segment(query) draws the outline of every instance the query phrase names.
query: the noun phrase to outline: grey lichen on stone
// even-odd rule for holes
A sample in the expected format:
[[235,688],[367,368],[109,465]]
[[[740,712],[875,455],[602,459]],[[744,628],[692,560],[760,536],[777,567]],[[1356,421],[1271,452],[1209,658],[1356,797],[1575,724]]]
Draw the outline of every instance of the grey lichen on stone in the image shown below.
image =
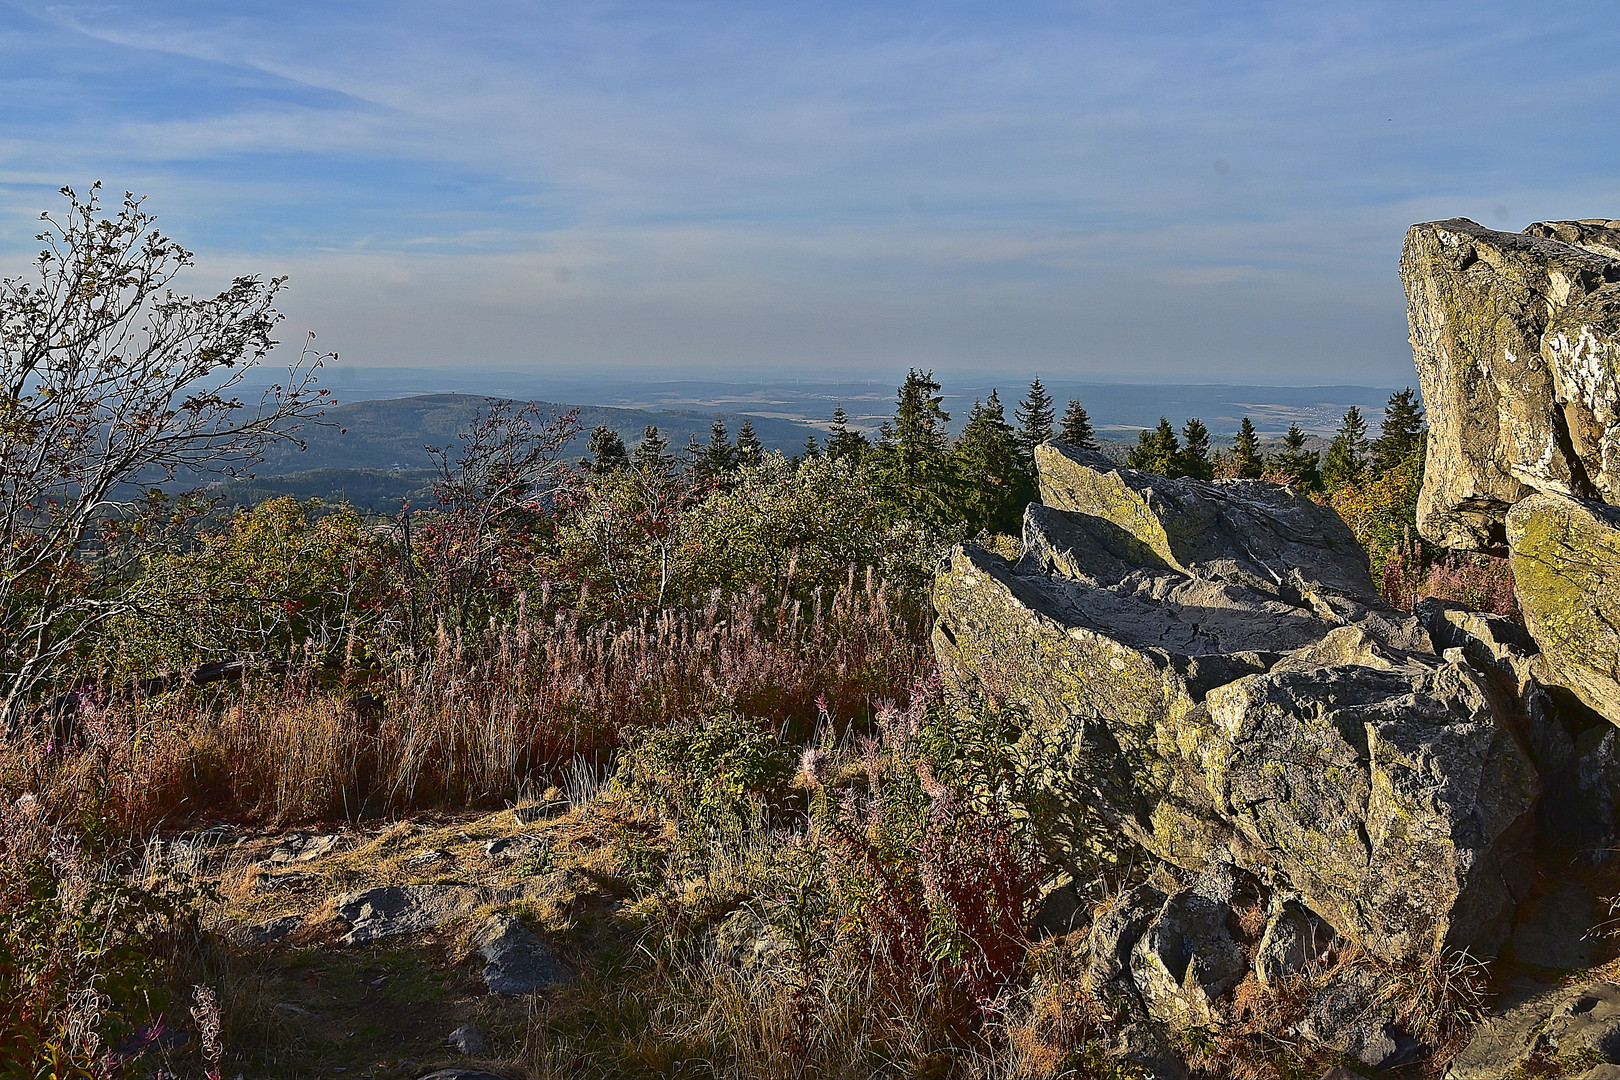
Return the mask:
[[1535,771],[1465,660],[1439,657],[1422,622],[1388,608],[1372,589],[1364,555],[1335,514],[1276,484],[1164,481],[1056,444],[1038,451],[1043,493],[1061,506],[1031,506],[1025,521],[1025,555],[1015,562],[969,546],[955,549],[936,574],[934,646],[949,689],[1018,706],[1028,719],[1013,750],[1028,783],[1059,809],[1053,831],[1078,863],[1120,846],[1095,835],[1099,822],[1161,858],[1199,874],[1217,862],[1281,880],[1338,931],[1387,960],[1419,956],[1443,946],[1493,950],[1504,937],[1527,862],[1521,858],[1538,789]]
[[1569,689],[1589,707],[1614,722],[1620,722],[1620,508],[1538,492],[1513,506],[1506,519],[1516,591],[1525,621],[1541,650],[1536,670],[1543,682]]
[[[1399,269],[1407,292],[1409,330],[1429,423],[1424,485],[1419,499],[1418,524],[1421,535],[1444,547],[1505,551],[1504,518],[1508,508],[1533,489],[1595,498],[1604,475],[1601,419],[1613,413],[1614,378],[1592,359],[1608,355],[1613,332],[1602,303],[1588,311],[1587,299],[1620,279],[1620,261],[1601,243],[1580,247],[1563,237],[1576,234],[1557,222],[1516,234],[1494,231],[1462,218],[1414,225],[1407,235]],[[1570,421],[1588,434],[1577,443]]]

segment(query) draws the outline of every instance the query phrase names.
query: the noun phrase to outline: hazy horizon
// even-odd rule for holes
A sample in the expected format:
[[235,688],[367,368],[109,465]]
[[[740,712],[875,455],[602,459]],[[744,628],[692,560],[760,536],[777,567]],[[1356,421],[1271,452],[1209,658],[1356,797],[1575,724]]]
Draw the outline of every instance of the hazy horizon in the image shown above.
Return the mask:
[[163,229],[200,254],[194,291],[237,273],[288,274],[286,341],[310,328],[351,367],[615,372],[620,378],[837,377],[927,367],[950,379],[984,373],[1114,382],[1407,385],[1413,378],[1396,260],[1409,223],[1462,215],[1509,230],[1545,218],[1620,216],[1620,146],[1590,123],[1620,72],[1620,23],[1606,4],[1578,3],[1531,15],[1505,3],[1284,5],[952,4],[274,4],[125,6],[0,0],[0,276],[26,270],[40,211],[57,208],[60,184],[145,194]]

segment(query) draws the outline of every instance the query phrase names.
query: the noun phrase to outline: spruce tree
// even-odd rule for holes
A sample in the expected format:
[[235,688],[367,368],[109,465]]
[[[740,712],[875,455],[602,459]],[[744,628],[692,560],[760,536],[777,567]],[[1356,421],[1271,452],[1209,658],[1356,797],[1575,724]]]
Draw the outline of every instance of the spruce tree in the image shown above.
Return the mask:
[[738,467],[756,466],[761,460],[763,455],[763,447],[749,419],[745,418],[739,427],[735,447],[735,456]]
[[857,460],[871,447],[865,435],[848,427],[847,415],[841,405],[836,407],[832,415],[832,421],[826,446],[827,456],[834,458],[851,458]]
[[1094,430],[1087,411],[1078,399],[1070,399],[1059,429],[1059,439],[1067,444],[1080,449],[1093,450],[1098,449]]
[[703,480],[702,470],[705,452],[705,447],[698,440],[694,432],[689,437],[688,443],[681,453],[685,459],[684,472],[695,481]]
[[1014,534],[1020,530],[1024,508],[1031,496],[1032,474],[1024,461],[1022,441],[1005,419],[1004,408],[994,389],[984,403],[975,402],[966,425],[952,452],[951,462],[959,482],[961,512],[970,528]]
[[1126,462],[1130,468],[1169,477],[1179,475],[1179,462],[1181,448],[1174,429],[1166,417],[1161,417],[1157,428],[1143,430],[1139,436],[1138,445],[1130,450]]
[[1176,458],[1178,474],[1204,480],[1212,479],[1214,468],[1210,455],[1210,435],[1206,426],[1198,418],[1189,418],[1182,428],[1182,445]]
[[1032,468],[1034,463],[1034,448],[1052,438],[1054,427],[1054,403],[1038,376],[1032,380],[1028,393],[1015,410],[1015,415],[1019,425],[1016,435],[1019,448],[1027,464]]
[[656,425],[646,425],[642,441],[638,445],[631,460],[636,469],[646,472],[665,472],[672,466],[672,460],[668,454],[668,442],[661,435]]
[[952,479],[947,454],[945,425],[950,416],[942,407],[941,387],[931,372],[912,368],[898,391],[895,414],[891,421],[884,424],[879,445],[881,477],[886,497],[897,505],[909,507],[926,519],[942,525],[950,515]]
[[1389,397],[1379,438],[1372,444],[1372,470],[1380,474],[1402,465],[1423,447],[1425,429],[1422,406],[1417,400],[1413,390],[1409,387]]
[[1254,479],[1261,477],[1264,471],[1264,462],[1259,452],[1259,437],[1250,418],[1245,415],[1242,420],[1239,433],[1235,437],[1227,458],[1231,474],[1237,478]]
[[822,451],[815,435],[812,434],[808,436],[803,452],[803,459],[807,460],[821,457]]
[[586,469],[592,476],[604,476],[630,465],[630,459],[622,438],[611,428],[606,425],[599,425],[593,431],[587,447],[587,457],[581,460],[581,467]]
[[705,448],[700,474],[701,478],[707,481],[722,478],[735,467],[735,454],[731,444],[729,432],[723,418],[717,417],[711,425],[710,439]]
[[1282,451],[1270,460],[1271,471],[1287,476],[1300,488],[1310,490],[1318,486],[1320,481],[1318,467],[1319,453],[1305,450],[1306,435],[1296,424],[1292,424],[1284,439]]
[[1328,450],[1322,466],[1322,479],[1329,489],[1335,489],[1357,481],[1361,478],[1366,462],[1367,443],[1365,422],[1356,406],[1351,406],[1342,419],[1340,427]]

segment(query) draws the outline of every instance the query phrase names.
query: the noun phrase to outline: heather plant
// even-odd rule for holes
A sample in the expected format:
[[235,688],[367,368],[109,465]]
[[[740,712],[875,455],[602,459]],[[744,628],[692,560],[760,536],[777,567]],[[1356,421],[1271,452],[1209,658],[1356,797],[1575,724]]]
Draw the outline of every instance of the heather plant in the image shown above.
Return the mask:
[[622,756],[615,782],[631,799],[653,807],[676,822],[679,830],[716,828],[734,833],[747,820],[751,804],[780,805],[788,794],[788,783],[794,772],[795,756],[766,725],[734,713],[700,720],[681,721],[666,727],[649,729],[637,735]]
[[177,875],[144,881],[137,851],[115,827],[128,794],[118,789],[127,782],[126,732],[102,723],[103,711],[93,707],[84,710],[88,746],[69,756],[26,735],[6,746],[0,757],[0,1074],[11,1076],[118,1076],[124,1061],[156,1038],[162,1028],[176,971],[173,962],[183,938],[197,938],[196,904],[208,894]]
[[838,937],[866,962],[896,978],[924,978],[966,996],[961,1003],[963,1021],[985,1015],[1019,972],[1026,947],[1024,932],[1044,869],[1031,831],[1004,789],[986,785],[982,763],[954,751],[954,742],[938,726],[945,718],[936,683],[920,687],[905,710],[892,707],[880,711],[873,734],[855,739],[855,755],[834,755],[823,747],[807,751],[802,764],[804,781],[813,793],[810,841],[822,854],[838,917]]

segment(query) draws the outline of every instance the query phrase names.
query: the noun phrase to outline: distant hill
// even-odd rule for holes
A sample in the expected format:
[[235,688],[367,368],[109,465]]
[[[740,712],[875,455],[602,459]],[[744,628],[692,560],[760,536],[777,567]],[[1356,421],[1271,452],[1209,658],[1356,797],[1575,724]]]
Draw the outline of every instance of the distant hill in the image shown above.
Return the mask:
[[[482,395],[433,394],[394,399],[361,401],[328,409],[320,424],[307,426],[299,433],[308,447],[303,451],[288,446],[274,447],[250,479],[217,483],[212,489],[235,505],[250,505],[274,495],[293,494],[303,499],[318,497],[331,502],[347,501],[361,509],[392,513],[403,498],[423,503],[432,479],[432,461],[425,446],[456,446],[457,438],[491,399]],[[744,419],[750,420],[764,447],[794,455],[817,429],[798,421],[692,409],[654,410],[585,406],[579,410],[581,434],[566,456],[574,458],[584,455],[590,432],[600,424],[612,428],[633,451],[648,425],[656,425],[674,453],[682,450],[692,436],[707,444],[713,419],[720,414],[733,438]],[[541,410],[565,411],[570,406],[536,401]]]
[[[301,434],[308,446],[304,452],[284,446],[273,451],[256,471],[260,478],[323,468],[368,469],[423,469],[433,465],[425,446],[452,446],[490,398],[460,394],[434,394],[387,400],[368,400],[328,409],[321,425],[307,426]],[[632,451],[648,425],[656,425],[674,452],[682,449],[691,435],[706,443],[716,413],[697,410],[649,410],[585,406],[578,413],[582,433],[572,454],[583,455],[590,432],[600,424],[614,429]],[[791,454],[800,451],[815,428],[796,421],[722,413],[733,438],[743,419],[750,419],[764,446]],[[547,402],[535,402],[543,410],[565,411],[569,406]]]

